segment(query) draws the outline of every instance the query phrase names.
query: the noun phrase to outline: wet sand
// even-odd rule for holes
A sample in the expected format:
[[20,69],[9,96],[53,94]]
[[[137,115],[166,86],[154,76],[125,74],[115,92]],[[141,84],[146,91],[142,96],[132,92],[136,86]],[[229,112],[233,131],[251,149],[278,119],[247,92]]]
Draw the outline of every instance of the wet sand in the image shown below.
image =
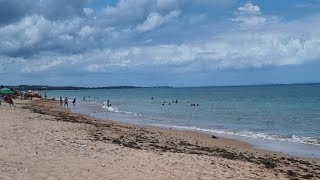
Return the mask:
[[0,179],[320,179],[320,160],[315,158],[307,158],[287,156],[279,153],[257,150],[248,144],[238,141],[195,132],[137,126],[110,121],[103,121],[84,115],[73,113],[66,109],[60,108],[57,102],[43,101],[19,101],[16,108],[9,108],[8,104],[0,106]]

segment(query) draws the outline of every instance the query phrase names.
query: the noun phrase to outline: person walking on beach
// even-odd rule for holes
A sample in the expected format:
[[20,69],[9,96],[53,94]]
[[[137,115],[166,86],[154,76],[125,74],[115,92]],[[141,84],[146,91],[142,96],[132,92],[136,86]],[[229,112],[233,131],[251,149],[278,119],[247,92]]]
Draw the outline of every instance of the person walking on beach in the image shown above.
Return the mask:
[[69,98],[65,97],[64,102],[64,107],[68,107],[68,99]]
[[64,106],[63,105],[63,100],[61,96],[60,97],[60,107]]
[[15,107],[16,107],[14,104],[11,96],[8,97],[9,106],[11,107],[11,105]]

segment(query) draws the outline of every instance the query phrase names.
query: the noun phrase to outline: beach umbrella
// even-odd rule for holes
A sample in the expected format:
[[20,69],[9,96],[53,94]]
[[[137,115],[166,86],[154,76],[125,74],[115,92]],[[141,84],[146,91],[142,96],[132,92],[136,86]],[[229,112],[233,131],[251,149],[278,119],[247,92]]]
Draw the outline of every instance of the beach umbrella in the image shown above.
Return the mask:
[[0,90],[0,94],[5,95],[12,95],[13,93],[14,92],[7,88],[3,88]]

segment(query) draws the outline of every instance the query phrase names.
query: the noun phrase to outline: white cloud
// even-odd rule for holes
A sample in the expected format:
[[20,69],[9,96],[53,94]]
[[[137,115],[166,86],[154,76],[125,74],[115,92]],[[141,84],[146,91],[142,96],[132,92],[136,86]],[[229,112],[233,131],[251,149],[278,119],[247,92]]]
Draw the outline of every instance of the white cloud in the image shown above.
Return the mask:
[[[62,56],[54,62],[51,56],[39,56],[43,59],[34,60],[36,62],[23,65],[28,71],[24,70],[25,72],[44,71],[59,65],[64,64],[68,67],[71,63],[81,69],[93,72],[106,72],[111,69],[127,68],[129,69],[134,68],[153,67],[155,66],[160,68],[171,67],[175,67],[175,72],[181,72],[192,71],[190,72],[210,71],[218,69],[230,69],[253,68],[258,68],[266,66],[278,66],[297,65],[311,62],[320,58],[320,40],[303,40],[280,34],[270,34],[260,33],[253,35],[248,32],[231,35],[224,39],[216,38],[197,43],[174,44],[147,46],[136,46],[128,48],[108,48],[101,50],[92,50],[82,54],[69,56]],[[197,69],[191,68],[192,67],[197,67]]]
[[88,16],[92,15],[94,12],[94,10],[90,8],[85,8],[83,9],[85,14]]
[[254,5],[250,2],[248,2],[243,6],[238,8],[239,14],[242,14],[257,15],[261,13],[260,11],[260,7],[256,5]]
[[64,63],[62,60],[58,60],[54,59],[55,60],[40,61],[32,63],[28,62],[28,65],[24,66],[21,70],[21,72],[28,73],[41,72],[46,71],[55,67]]
[[120,0],[113,6],[108,6],[102,10],[105,17],[104,20],[106,22],[113,25],[118,24],[116,25],[121,25],[130,23],[130,25],[135,24],[135,25],[140,24],[152,13],[167,14],[175,10],[180,9],[180,10],[185,9],[191,12],[202,6],[206,6],[210,10],[224,7],[234,3],[237,0],[223,0],[225,1],[217,0]]
[[[155,43],[154,40],[148,42],[152,43],[145,46],[145,41],[140,45],[135,45],[123,47],[117,47],[101,46],[98,48],[89,48],[85,51],[70,54],[50,53],[43,53],[27,58],[18,58],[15,63],[19,70],[24,73],[43,72],[57,68],[73,66],[80,70],[95,72],[106,72],[110,69],[124,68],[143,68],[144,66],[169,67],[175,67],[176,72],[197,71],[207,71],[221,69],[258,68],[266,66],[281,66],[305,64],[320,59],[320,45],[319,32],[315,29],[306,29],[302,31],[301,27],[320,27],[316,17],[299,21],[274,23],[258,30],[256,29],[247,29],[235,32],[231,29],[218,34],[208,34],[205,39],[193,42],[166,44],[168,43]],[[68,35],[77,30],[82,37],[89,35],[97,36],[97,33],[91,34],[95,30],[89,26],[83,26],[77,25],[69,27],[65,23],[67,22],[54,23],[38,16],[39,21],[33,21],[34,18],[24,19],[19,23],[6,27],[0,28],[0,34],[7,36],[1,36],[2,40],[6,37],[12,40],[14,34],[22,34],[16,41],[0,41],[2,48],[6,42],[5,48],[10,49],[9,42],[16,44],[19,48],[23,47],[23,41],[30,43],[38,42],[39,35],[43,39],[48,39],[48,37],[58,35],[62,40],[79,42],[76,36]],[[149,30],[167,21],[160,22],[157,16],[155,25],[146,26],[140,30]],[[112,34],[116,29],[112,28],[108,28],[102,32]],[[30,26],[36,29],[25,34],[25,28]],[[42,30],[41,26],[48,26]],[[2,65],[2,69],[8,66]],[[166,17],[161,15],[160,19]],[[291,33],[287,33],[290,28]],[[301,37],[301,33],[306,34]],[[6,59],[6,57],[1,57],[1,59]]]
[[266,22],[266,18],[257,16],[253,16],[249,17],[245,16],[238,16],[233,19],[233,21],[238,22],[247,26],[251,27],[263,24]]
[[110,6],[106,7],[103,11],[103,14],[109,19],[106,21],[110,21],[113,23],[124,23],[131,22],[143,19],[145,14],[148,10],[151,10],[151,6],[152,6],[154,2],[153,1],[155,0],[138,0],[140,1],[132,0],[120,0],[117,4],[116,6]]
[[80,36],[85,37],[89,36],[95,32],[95,29],[89,26],[85,26],[81,28],[79,34]]
[[146,20],[143,23],[138,25],[137,28],[138,31],[143,32],[152,30],[170,21],[173,19],[178,17],[180,13],[180,11],[176,10],[172,11],[167,15],[163,16],[162,16],[159,14],[154,12],[150,13]]
[[267,20],[267,18],[260,15],[261,13],[260,7],[256,5],[254,5],[250,2],[247,2],[245,5],[238,8],[238,11],[234,12],[235,16],[232,20],[248,27],[252,27],[264,24]]
[[34,16],[29,16],[24,18],[20,21],[16,23],[1,27],[0,28],[0,53],[12,53],[17,52],[21,49],[28,48],[35,48],[31,46],[44,45],[50,41],[57,41],[56,37],[61,37],[63,41],[67,37],[71,37],[68,33],[74,33],[80,26],[81,22],[77,19],[70,20],[66,21],[51,21],[46,19],[42,16],[36,15],[32,15]]
[[303,46],[297,53],[297,60],[299,57],[304,58],[307,60],[311,60],[320,59],[320,37],[319,39],[306,41],[303,45]]
[[75,38],[73,36],[65,34],[61,35],[58,37],[63,40],[72,40]]

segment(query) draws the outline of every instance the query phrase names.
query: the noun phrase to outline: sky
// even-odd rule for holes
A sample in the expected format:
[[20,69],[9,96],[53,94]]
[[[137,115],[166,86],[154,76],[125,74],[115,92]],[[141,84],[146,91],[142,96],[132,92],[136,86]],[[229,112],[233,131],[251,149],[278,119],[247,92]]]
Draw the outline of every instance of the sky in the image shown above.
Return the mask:
[[0,0],[0,84],[11,85],[27,84],[65,86],[63,85],[82,86],[119,86],[123,85],[140,86],[200,86],[296,83],[320,82],[320,0],[254,0],[250,1],[236,0],[76,0]]

